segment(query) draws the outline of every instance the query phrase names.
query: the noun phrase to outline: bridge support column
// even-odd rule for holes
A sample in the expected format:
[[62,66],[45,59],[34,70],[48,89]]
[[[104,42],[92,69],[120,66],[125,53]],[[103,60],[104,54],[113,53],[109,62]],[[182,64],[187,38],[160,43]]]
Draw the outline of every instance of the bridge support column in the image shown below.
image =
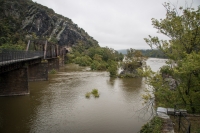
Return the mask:
[[14,70],[4,73],[3,72],[0,76],[0,96],[5,96],[22,95],[29,94],[28,83],[28,68],[29,67],[25,66],[24,67]]
[[47,81],[48,79],[48,63],[46,62],[42,63],[44,62],[36,64],[34,64],[29,66],[28,71],[29,81]]
[[64,61],[64,56],[60,56],[59,59],[59,66],[64,66],[65,60]]
[[53,59],[48,59],[48,70],[50,71],[54,69],[57,70],[59,70],[59,58],[51,58]]

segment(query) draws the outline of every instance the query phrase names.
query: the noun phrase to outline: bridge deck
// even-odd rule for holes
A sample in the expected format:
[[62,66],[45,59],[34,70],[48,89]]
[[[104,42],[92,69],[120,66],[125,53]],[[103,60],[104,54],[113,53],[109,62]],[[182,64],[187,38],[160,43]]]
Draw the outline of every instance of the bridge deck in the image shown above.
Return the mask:
[[39,58],[43,58],[44,56],[44,55],[43,51],[24,51],[8,50],[4,50],[0,52],[0,66],[4,66],[10,64],[21,62],[25,61],[34,60]]
[[41,58],[43,58],[43,56],[36,56],[29,58],[17,59],[13,60],[15,59],[12,60],[2,61],[0,61],[0,66],[4,66],[10,64],[19,62],[31,60]]

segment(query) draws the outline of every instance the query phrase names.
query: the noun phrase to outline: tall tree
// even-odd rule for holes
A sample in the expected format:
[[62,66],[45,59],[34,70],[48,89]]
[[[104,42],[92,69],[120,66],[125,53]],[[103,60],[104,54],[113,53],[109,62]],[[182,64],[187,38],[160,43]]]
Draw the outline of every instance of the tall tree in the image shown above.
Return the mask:
[[170,40],[161,40],[157,37],[153,37],[149,35],[149,38],[145,38],[146,43],[150,45],[151,48],[155,47],[164,52],[168,56],[169,60],[167,63],[168,67],[163,67],[161,72],[171,76],[175,81],[176,85],[175,86],[175,91],[169,91],[165,85],[166,81],[163,77],[159,77],[157,74],[157,78],[149,78],[151,79],[149,83],[154,86],[154,91],[157,97],[161,99],[166,98],[161,103],[166,105],[170,103],[171,105],[172,103],[191,104],[190,109],[194,112],[200,109],[192,106],[195,104],[199,104],[198,100],[200,97],[200,26],[200,6],[196,10],[193,8],[188,8],[184,9],[181,7],[178,9],[172,7],[169,3],[165,3],[164,6],[166,10],[166,18],[158,20],[153,18],[152,21],[152,25],[157,29],[159,33],[166,35]]

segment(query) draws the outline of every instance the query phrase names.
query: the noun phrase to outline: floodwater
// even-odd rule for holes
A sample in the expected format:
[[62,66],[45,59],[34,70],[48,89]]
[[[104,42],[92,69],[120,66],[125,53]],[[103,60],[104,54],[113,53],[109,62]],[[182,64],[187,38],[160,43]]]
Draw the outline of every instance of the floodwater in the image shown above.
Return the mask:
[[[143,95],[145,86],[144,78],[134,78],[128,79],[110,78],[108,72],[99,72],[89,71],[89,68],[85,67],[80,67],[71,63],[60,69],[58,73],[54,75],[49,75],[49,81],[29,82],[30,95],[9,97],[0,97],[0,133],[137,133],[140,129],[142,125],[146,123],[149,117],[149,112],[143,110],[139,110],[143,107],[142,93]],[[163,65],[165,60],[161,59],[151,58],[147,62],[155,72],[161,66]],[[86,93],[91,91],[95,88],[99,90],[100,95],[99,99],[92,96],[89,98],[84,97]]]

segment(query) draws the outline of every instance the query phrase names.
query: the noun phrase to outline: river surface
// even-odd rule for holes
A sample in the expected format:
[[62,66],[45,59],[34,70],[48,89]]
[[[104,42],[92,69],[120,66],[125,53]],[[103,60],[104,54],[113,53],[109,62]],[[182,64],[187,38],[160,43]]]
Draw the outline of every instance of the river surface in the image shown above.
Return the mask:
[[[144,94],[145,85],[144,78],[134,78],[128,79],[110,78],[108,72],[99,72],[89,71],[89,68],[85,67],[80,67],[73,64],[69,64],[59,70],[61,71],[54,75],[49,75],[49,81],[29,82],[30,94],[31,95],[7,97],[0,97],[0,133],[137,133],[140,129],[142,125],[146,123],[149,117],[148,112],[140,111],[143,106],[142,94]],[[164,64],[165,60],[161,59],[152,58],[147,60],[147,65],[150,65],[153,70],[156,71]],[[86,92],[90,92],[94,88],[98,89],[100,94],[100,98],[94,98],[92,95],[89,99],[85,97]]]

